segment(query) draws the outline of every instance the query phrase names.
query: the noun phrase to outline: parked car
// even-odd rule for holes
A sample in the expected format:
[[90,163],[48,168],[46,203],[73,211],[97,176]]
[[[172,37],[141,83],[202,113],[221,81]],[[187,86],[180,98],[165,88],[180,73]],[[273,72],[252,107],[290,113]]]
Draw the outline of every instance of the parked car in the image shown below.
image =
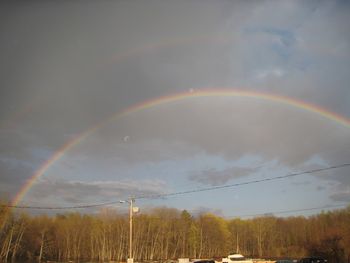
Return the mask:
[[249,259],[246,259],[243,255],[234,253],[230,254],[227,258],[223,258],[222,261],[224,263],[253,263],[253,261]]
[[277,260],[276,263],[292,263],[295,261],[288,259],[280,259],[282,260]]
[[301,258],[303,259],[299,260],[299,263],[326,263],[327,261],[327,260],[320,257],[307,257],[305,258]]
[[197,260],[192,263],[215,263],[215,261],[213,260]]

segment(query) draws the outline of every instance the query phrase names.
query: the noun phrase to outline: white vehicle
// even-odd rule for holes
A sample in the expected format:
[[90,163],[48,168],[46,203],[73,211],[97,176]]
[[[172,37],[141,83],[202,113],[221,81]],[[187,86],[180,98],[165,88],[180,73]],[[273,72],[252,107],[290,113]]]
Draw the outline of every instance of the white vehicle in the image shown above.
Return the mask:
[[243,255],[239,254],[230,254],[227,258],[223,258],[222,261],[222,263],[253,263],[253,261],[251,260],[245,259],[245,257]]

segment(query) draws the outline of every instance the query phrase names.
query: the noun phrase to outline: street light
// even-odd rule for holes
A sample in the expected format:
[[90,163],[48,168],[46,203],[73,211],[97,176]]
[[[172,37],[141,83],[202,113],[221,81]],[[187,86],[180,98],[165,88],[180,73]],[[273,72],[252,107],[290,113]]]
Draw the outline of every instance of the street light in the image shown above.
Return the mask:
[[135,202],[135,199],[131,198],[128,200],[122,200],[118,201],[121,203],[125,203],[125,202],[129,203],[129,257],[127,261],[127,263],[133,263],[132,238],[132,227],[133,217],[133,213],[135,213],[139,212],[139,208],[137,207],[133,207],[133,203]]

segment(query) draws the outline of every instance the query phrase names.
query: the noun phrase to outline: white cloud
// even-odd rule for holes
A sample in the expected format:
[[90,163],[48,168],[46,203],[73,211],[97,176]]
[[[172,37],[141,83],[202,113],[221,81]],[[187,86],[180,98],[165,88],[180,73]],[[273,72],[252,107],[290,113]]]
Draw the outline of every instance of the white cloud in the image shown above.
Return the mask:
[[269,77],[281,77],[285,75],[285,71],[281,69],[277,68],[273,68],[275,69],[265,70],[260,70],[255,73],[255,78],[261,80],[263,80]]

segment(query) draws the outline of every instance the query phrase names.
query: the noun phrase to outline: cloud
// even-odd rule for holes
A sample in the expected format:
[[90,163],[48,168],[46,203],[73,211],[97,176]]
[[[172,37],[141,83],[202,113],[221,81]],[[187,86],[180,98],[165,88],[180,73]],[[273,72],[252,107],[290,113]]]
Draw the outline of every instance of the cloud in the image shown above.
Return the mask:
[[333,201],[342,202],[350,202],[350,188],[348,184],[347,186],[343,187],[339,187],[339,191],[331,195],[330,197]]
[[317,186],[317,191],[322,191],[326,189],[326,187],[322,186]]
[[[76,9],[64,3],[38,8],[41,4],[4,7],[2,18],[7,26],[3,28],[3,58],[0,63],[1,74],[0,133],[1,151],[0,155],[1,187],[6,192],[16,192],[41,164],[75,135],[90,129],[121,110],[146,100],[183,91],[194,93],[207,86],[247,87],[251,90],[289,96],[324,107],[345,116],[350,116],[349,61],[350,38],[348,21],[349,5],[345,2],[265,1],[163,3],[155,1],[147,4],[120,3],[92,4],[95,13],[76,2]],[[282,166],[299,169],[311,158],[316,156],[331,165],[350,161],[349,129],[319,115],[275,102],[244,98],[202,98],[170,103],[132,114],[105,125],[66,153],[64,163],[57,161],[50,174],[59,166],[67,178],[72,175],[76,181],[70,180],[42,182],[29,195],[39,201],[54,193],[66,195],[65,201],[78,203],[89,197],[86,193],[90,191],[95,198],[114,191],[127,194],[126,187],[141,193],[123,180],[125,186],[110,180],[112,189],[90,176],[98,176],[101,167],[113,172],[123,168],[187,159],[202,153],[222,158],[230,162],[248,154],[260,157],[263,163],[275,160]],[[210,168],[192,176],[194,181],[212,185],[228,182],[232,178],[222,169]],[[350,185],[347,169],[314,175],[321,179]],[[84,183],[85,176],[96,183]],[[79,174],[83,165],[88,172]],[[58,23],[63,13],[65,18],[63,23]],[[6,123],[14,123],[10,130]]]
[[[344,164],[349,163],[350,155],[348,143],[344,143],[344,145],[339,145],[335,151],[326,152],[323,156],[323,160],[324,162],[321,166],[321,164],[310,166],[309,165],[310,169],[316,169],[335,164]],[[350,186],[349,166],[342,167],[322,172],[315,173],[312,175],[322,180],[327,181],[330,183],[339,183],[343,186]]]
[[277,68],[276,69],[266,70],[262,70],[257,72],[256,74],[256,78],[261,80],[270,77],[281,77],[286,73],[282,70]]
[[[320,115],[276,102],[249,98],[214,98],[190,99],[158,106],[148,110],[131,114],[122,119],[118,120],[101,134],[96,134],[99,138],[99,145],[90,146],[96,150],[101,149],[114,152],[114,156],[118,156],[122,159],[130,161],[156,161],[165,158],[173,158],[177,156],[191,155],[196,152],[203,151],[210,154],[223,156],[228,159],[234,160],[248,154],[260,156],[267,161],[276,159],[286,165],[300,165],[316,155],[326,159],[330,163],[337,156],[343,155],[343,159],[350,159],[346,142],[350,140],[350,131],[341,125]],[[127,134],[133,139],[123,144],[113,142],[118,134]],[[87,144],[82,147],[89,147]]]
[[284,70],[283,70],[276,68],[275,69],[267,70],[261,70],[256,72],[255,77],[260,80],[270,77],[281,77],[285,74]]
[[347,17],[349,9],[349,5],[344,2],[324,2],[317,7],[307,20],[296,30],[299,36],[300,48],[301,48],[310,55],[316,56],[327,57],[332,59],[341,57],[348,58],[349,40],[349,31]]
[[113,200],[118,201],[118,199],[123,200],[132,196],[139,196],[159,194],[163,193],[166,189],[166,185],[164,181],[156,180],[139,180],[103,181],[83,182],[85,181],[71,181],[60,179],[61,180],[41,179],[32,187],[29,193],[28,192],[24,202],[46,204],[46,203],[57,204],[62,201],[66,203],[80,205],[88,203],[95,203],[109,201]]
[[196,172],[190,175],[189,175],[188,179],[192,181],[200,183],[206,185],[210,185],[214,186],[221,185],[225,184],[231,180],[234,179],[252,174],[256,171],[256,169],[240,167],[233,167],[231,168],[219,171],[215,169],[210,169],[199,172]]

